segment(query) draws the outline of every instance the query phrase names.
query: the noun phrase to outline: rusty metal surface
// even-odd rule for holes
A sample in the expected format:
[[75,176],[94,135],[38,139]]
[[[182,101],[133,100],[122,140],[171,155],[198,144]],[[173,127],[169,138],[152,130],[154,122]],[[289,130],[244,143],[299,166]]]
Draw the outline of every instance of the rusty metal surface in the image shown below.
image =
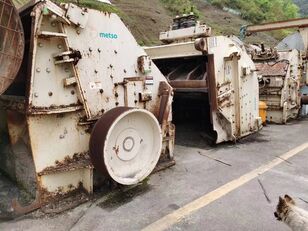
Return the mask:
[[264,31],[268,31],[284,29],[298,27],[307,27],[308,25],[308,18],[295,18],[297,19],[292,19],[274,22],[272,22],[256,25],[251,25],[247,26],[247,30],[246,28],[247,33],[259,32]]
[[18,72],[22,62],[24,50],[24,40],[23,29],[18,13],[11,0],[0,0],[0,94],[2,94],[11,84],[14,80]]
[[68,105],[63,105],[55,106],[53,105],[49,107],[33,107],[33,106],[29,108],[28,113],[33,115],[40,114],[54,114],[67,112],[71,112],[78,111],[83,109],[83,105],[79,104],[72,104]]
[[54,166],[50,166],[38,173],[39,176],[46,175],[59,172],[69,171],[82,168],[90,167],[91,165],[90,158],[87,151],[83,153],[75,153],[72,157],[68,156],[65,157],[63,161],[55,161],[55,165]]
[[301,98],[301,105],[307,105],[308,103],[308,95],[302,95]]
[[[167,110],[169,98],[169,96],[172,90],[166,82],[161,82],[159,88],[159,94],[161,98],[160,101],[159,107],[158,120],[160,124],[162,124],[164,120],[168,119],[165,117],[168,116],[169,113],[169,110]],[[168,113],[166,113],[167,111]]]
[[267,120],[273,123],[282,124],[280,123],[285,123],[290,119],[297,118],[301,102],[299,91],[300,91],[300,81],[302,69],[299,68],[301,63],[299,51],[295,50],[291,50],[287,51],[278,51],[279,59],[275,61],[271,60],[266,60],[256,63],[257,73],[263,78],[259,78],[259,88],[260,100],[265,101],[268,107]]
[[259,48],[260,48],[260,50],[254,49],[251,51],[251,55],[254,62],[263,61],[267,61],[272,60],[274,62],[279,59],[279,54],[277,50],[275,49],[270,48],[268,49],[264,47],[264,44],[261,44]]
[[48,191],[48,189],[41,186],[40,186],[39,190],[41,207],[43,205],[45,205],[51,202],[55,202],[68,198],[81,192],[83,192],[87,194],[86,189],[85,191],[84,186],[81,181],[80,183],[76,186],[70,185],[70,191],[65,191],[64,188],[60,187],[57,188],[57,190],[52,192]]
[[64,198],[62,197],[57,201],[43,205],[41,209],[44,214],[51,214],[53,215],[62,213],[68,210],[73,209],[79,205],[86,202],[90,200],[91,198],[87,193],[82,190],[76,190],[65,196]]
[[176,89],[181,88],[207,88],[207,84],[205,80],[186,80],[182,81],[174,80],[175,81],[170,81],[170,85],[174,88]]
[[130,110],[133,108],[123,107],[118,107],[113,109],[112,109],[103,115],[96,123],[92,131],[89,146],[89,152],[91,159],[91,161],[95,168],[96,169],[101,173],[108,176],[108,172],[105,165],[103,153],[105,143],[104,141],[106,138],[110,127],[117,118],[119,116],[126,111]]
[[289,62],[287,61],[280,61],[276,62],[260,63],[258,63],[254,64],[256,65],[257,72],[259,75],[266,76],[285,76],[287,72],[287,70],[289,66]]
[[64,192],[59,189],[57,194],[48,192],[46,189],[42,188],[36,192],[36,196],[34,201],[27,205],[21,205],[17,199],[14,199],[11,204],[13,209],[13,213],[15,217],[21,216],[39,209],[46,214],[56,214],[61,213],[70,209],[74,208],[83,203],[89,201],[90,197],[88,193],[84,189],[81,183],[78,187],[74,188],[69,192]]
[[[217,94],[216,83],[215,72],[214,55],[210,54],[212,55],[208,55],[208,70],[207,83],[209,90],[209,99],[211,107],[211,110],[212,112],[217,110],[218,106]],[[211,119],[212,121],[212,118]]]

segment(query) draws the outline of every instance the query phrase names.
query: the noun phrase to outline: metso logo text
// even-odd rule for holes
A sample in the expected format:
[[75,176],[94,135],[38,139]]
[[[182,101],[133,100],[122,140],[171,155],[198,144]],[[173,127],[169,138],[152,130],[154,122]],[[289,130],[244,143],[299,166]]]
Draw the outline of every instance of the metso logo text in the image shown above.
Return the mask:
[[117,34],[107,33],[101,33],[98,35],[102,38],[115,39],[119,38],[118,37],[118,35]]

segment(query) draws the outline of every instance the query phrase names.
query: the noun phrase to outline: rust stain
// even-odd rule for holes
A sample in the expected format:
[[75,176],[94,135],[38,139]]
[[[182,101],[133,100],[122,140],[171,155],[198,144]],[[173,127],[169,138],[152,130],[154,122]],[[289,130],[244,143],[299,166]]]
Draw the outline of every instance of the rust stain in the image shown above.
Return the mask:
[[143,56],[138,57],[137,61],[137,65],[140,72],[144,74],[145,74],[145,70],[144,65],[145,64],[144,59],[146,56],[145,55]]
[[172,93],[172,89],[166,82],[162,81],[159,86],[159,92],[158,94],[160,97],[159,103],[155,104],[157,105],[153,113],[157,118],[160,124],[161,124],[165,121],[167,121],[170,109],[169,104],[168,104],[170,96]]
[[47,189],[47,188],[42,187],[41,186],[39,191],[40,195],[41,202],[41,206],[45,205],[49,203],[59,201],[77,194],[79,194],[82,192],[86,193],[86,191],[83,186],[82,182],[79,182],[78,186],[76,187],[75,187],[72,185],[70,185],[70,191],[64,191],[64,188],[59,186],[55,192],[49,192]]
[[33,106],[32,105],[31,110],[36,111],[36,110],[43,111],[53,110],[58,109],[62,109],[70,107],[79,107],[83,105],[81,104],[70,104],[68,105],[52,105],[49,107],[37,107]]
[[119,153],[119,146],[114,146],[116,147],[113,147],[114,152],[115,150],[116,155],[120,154]]
[[28,114],[41,114],[45,115],[55,113],[60,113],[64,111],[76,111],[81,110],[84,108],[82,104],[78,104],[62,105],[52,105],[49,107],[34,107],[34,106],[30,104],[29,107]]
[[210,105],[211,111],[211,123],[213,123],[212,112],[213,112],[217,111],[218,105],[217,95],[216,82],[215,70],[214,59],[214,55],[212,54],[210,55],[208,55],[208,71],[207,80],[207,84],[209,91],[208,90],[209,96]]
[[206,80],[171,80],[170,83],[171,86],[176,89],[181,88],[187,89],[188,88],[198,89],[201,88],[207,89],[207,84]]
[[83,152],[81,153],[76,153],[72,156],[66,156],[63,161],[55,161],[55,164],[56,165],[47,167],[37,174],[40,176],[45,175],[46,175],[58,172],[62,172],[69,171],[82,168],[88,167],[92,167],[90,160],[90,155],[89,157],[88,152]]

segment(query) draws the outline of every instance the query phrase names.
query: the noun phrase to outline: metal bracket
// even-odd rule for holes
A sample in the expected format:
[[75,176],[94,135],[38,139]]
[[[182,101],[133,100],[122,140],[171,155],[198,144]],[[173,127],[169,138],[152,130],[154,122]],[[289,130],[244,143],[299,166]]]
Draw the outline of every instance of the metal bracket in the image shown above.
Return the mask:
[[75,5],[71,3],[68,6],[68,8],[66,14],[66,18],[68,18],[72,23],[81,28],[85,28],[88,20],[88,13],[86,8],[82,8],[78,7]]
[[82,57],[80,51],[76,50],[71,50],[69,51],[64,52],[54,55],[53,57],[55,60],[55,65],[65,63],[73,63],[75,66]]
[[158,120],[161,125],[162,123],[166,113],[169,99],[169,95],[171,94],[172,90],[170,86],[165,82],[160,82],[159,88],[160,104],[158,116]]

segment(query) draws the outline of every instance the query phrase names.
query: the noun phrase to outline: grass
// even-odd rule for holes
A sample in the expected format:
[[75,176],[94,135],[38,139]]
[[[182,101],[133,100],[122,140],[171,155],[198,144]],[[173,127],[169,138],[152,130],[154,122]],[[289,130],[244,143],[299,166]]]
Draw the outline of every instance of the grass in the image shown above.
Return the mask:
[[90,0],[56,0],[53,2],[60,3],[72,3],[77,5],[81,7],[89,8],[101,11],[103,12],[114,13],[118,14],[119,12],[119,10],[114,6],[109,4],[96,1]]

